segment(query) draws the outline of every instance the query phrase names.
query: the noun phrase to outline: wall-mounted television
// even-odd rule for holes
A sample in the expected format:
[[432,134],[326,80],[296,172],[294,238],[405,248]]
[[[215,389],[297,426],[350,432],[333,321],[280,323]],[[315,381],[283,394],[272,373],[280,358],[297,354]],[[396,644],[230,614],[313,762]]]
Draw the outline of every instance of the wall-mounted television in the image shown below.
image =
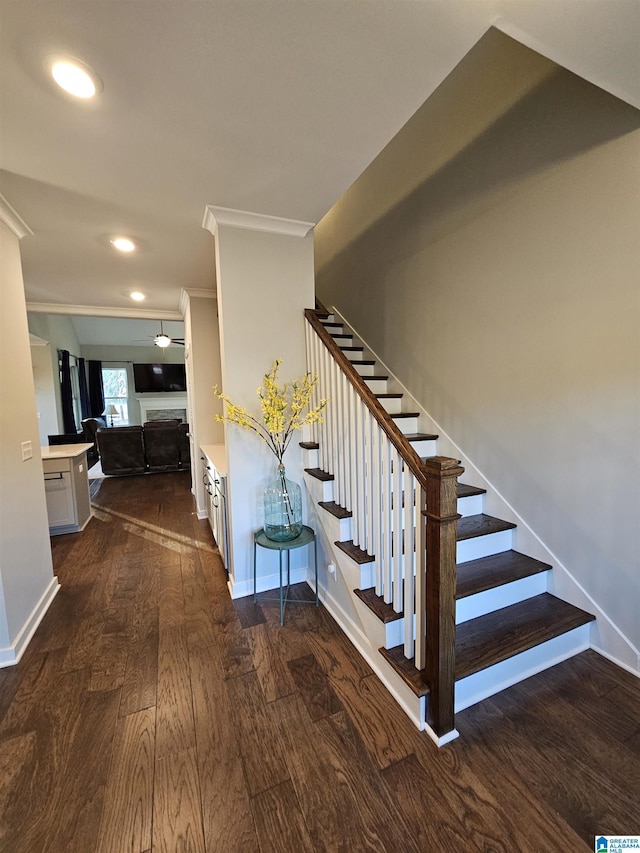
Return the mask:
[[137,393],[154,392],[186,392],[186,373],[184,364],[164,363],[134,363],[133,368],[135,389]]

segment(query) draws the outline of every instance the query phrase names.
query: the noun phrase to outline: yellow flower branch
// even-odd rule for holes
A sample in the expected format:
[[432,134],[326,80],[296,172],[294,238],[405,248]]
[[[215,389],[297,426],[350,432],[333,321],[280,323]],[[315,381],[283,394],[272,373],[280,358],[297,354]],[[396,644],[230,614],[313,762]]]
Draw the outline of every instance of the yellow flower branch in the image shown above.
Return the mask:
[[324,410],[328,401],[322,398],[316,407],[304,413],[310,404],[313,392],[318,382],[318,376],[306,373],[299,379],[279,387],[278,376],[281,360],[277,359],[269,372],[264,375],[262,385],[255,391],[260,400],[262,419],[262,423],[242,407],[235,404],[215,387],[214,394],[225,403],[225,415],[216,415],[216,421],[224,421],[254,432],[269,447],[281,464],[285,453],[291,441],[294,431],[311,424],[322,423]]

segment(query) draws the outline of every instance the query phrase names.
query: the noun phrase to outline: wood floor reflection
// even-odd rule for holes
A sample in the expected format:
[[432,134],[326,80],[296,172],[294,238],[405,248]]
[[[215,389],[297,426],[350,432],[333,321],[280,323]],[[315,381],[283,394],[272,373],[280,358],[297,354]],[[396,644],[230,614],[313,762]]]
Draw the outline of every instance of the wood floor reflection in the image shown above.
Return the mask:
[[593,850],[593,835],[640,833],[640,682],[590,651],[457,716],[461,738],[440,751],[410,723],[323,608],[288,606],[284,628],[279,626],[277,604],[229,599],[224,572],[206,522],[197,520],[185,473],[105,479],[94,494],[95,515],[84,532],[52,539],[55,569],[62,587],[19,665],[0,671],[0,849],[6,853],[124,853],[156,851],[284,851],[503,851],[509,853]]

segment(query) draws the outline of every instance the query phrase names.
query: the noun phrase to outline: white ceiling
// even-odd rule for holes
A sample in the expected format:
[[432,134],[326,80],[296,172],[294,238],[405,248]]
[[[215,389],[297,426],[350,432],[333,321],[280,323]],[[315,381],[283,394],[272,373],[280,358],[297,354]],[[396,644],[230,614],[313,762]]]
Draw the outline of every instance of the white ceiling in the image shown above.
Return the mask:
[[[177,315],[181,288],[212,290],[214,286],[213,238],[200,227],[206,204],[317,222],[468,51],[492,23],[519,40],[634,105],[640,106],[640,2],[631,0],[349,0],[0,0],[0,166],[0,191],[34,231],[21,245],[28,302],[136,312],[127,294],[135,288],[148,294],[143,309],[157,317]],[[74,102],[55,89],[43,73],[44,58],[52,52],[70,54],[91,65],[103,80],[104,90],[94,103]],[[106,239],[118,232],[138,239],[141,249],[135,256],[116,255]]]
[[72,316],[71,321],[80,344],[84,346],[90,345],[99,346],[153,346],[153,339],[161,330],[172,338],[184,339],[184,323],[180,321],[165,321],[161,323],[157,320],[100,317],[90,316]]

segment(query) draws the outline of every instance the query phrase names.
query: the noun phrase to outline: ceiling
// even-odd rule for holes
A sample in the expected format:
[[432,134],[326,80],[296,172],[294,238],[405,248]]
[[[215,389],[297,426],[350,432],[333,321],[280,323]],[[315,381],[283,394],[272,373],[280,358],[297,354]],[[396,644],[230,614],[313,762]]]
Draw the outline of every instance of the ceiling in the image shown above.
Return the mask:
[[[115,346],[119,347],[136,346],[153,346],[153,340],[156,334],[160,332],[161,326],[160,322],[154,320],[142,319],[115,318],[91,316],[72,316],[71,321],[79,343],[83,346]],[[184,323],[180,321],[162,321],[162,330],[172,338],[184,339]]]
[[[213,239],[201,226],[206,204],[317,222],[484,33],[491,24],[630,103],[640,107],[640,4],[635,0],[592,0],[588,4],[543,0],[187,0],[0,0],[0,191],[35,233],[21,242],[27,302],[46,310],[177,318],[181,288],[211,291],[215,286]],[[103,92],[92,102],[74,102],[48,81],[43,66],[46,55],[66,52],[90,65],[103,80]],[[120,256],[110,246],[108,236],[123,232],[140,244],[136,254]],[[141,290],[147,297],[140,309],[128,298],[131,290]]]

